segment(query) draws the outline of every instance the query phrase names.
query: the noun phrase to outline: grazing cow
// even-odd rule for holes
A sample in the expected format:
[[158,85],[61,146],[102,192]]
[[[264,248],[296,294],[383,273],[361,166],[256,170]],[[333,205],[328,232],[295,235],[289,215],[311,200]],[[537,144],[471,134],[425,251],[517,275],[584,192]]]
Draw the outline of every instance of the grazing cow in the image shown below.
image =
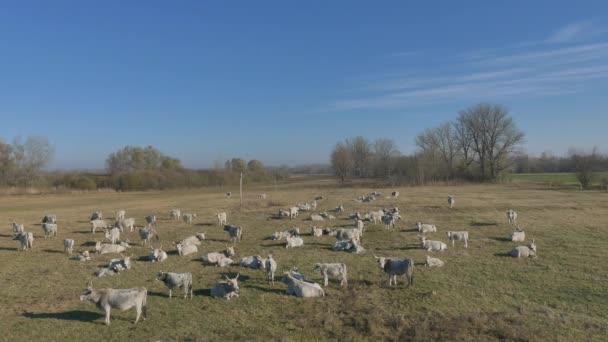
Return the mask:
[[517,224],[517,220],[518,214],[514,210],[510,209],[506,212],[508,223],[510,225],[515,225]]
[[231,241],[234,243],[241,241],[242,241],[243,228],[239,226],[225,225],[223,229],[224,231],[228,232]]
[[272,255],[270,254],[269,253],[265,262],[265,268],[267,272],[267,277],[270,284],[271,282],[274,286],[274,279],[275,273],[277,269],[277,264]]
[[83,251],[76,257],[78,261],[89,261],[91,258],[89,252],[90,251]]
[[168,256],[166,252],[162,249],[162,245],[157,249],[155,249],[151,246],[150,245],[151,251],[148,257],[151,262],[162,262],[166,260],[167,260]]
[[264,269],[265,267],[264,259],[259,255],[254,255],[256,256],[250,256],[242,258],[241,259],[239,264],[243,267],[254,269]]
[[326,295],[320,285],[315,283],[310,283],[299,280],[295,278],[287,271],[284,276],[282,281],[287,284],[288,288],[286,293],[289,295],[293,295],[297,297],[309,298],[312,297],[322,297]]
[[115,227],[111,229],[107,229],[104,231],[105,239],[109,240],[112,244],[116,244],[117,242],[120,238],[120,234],[121,230],[119,228]]
[[444,266],[445,263],[441,260],[440,259],[431,257],[427,255],[426,257],[425,264],[428,267],[440,267]]
[[455,200],[454,195],[449,195],[448,198],[448,203],[450,210],[455,204]]
[[217,219],[218,225],[226,225],[227,223],[227,216],[226,212],[222,212],[217,214]]
[[226,245],[226,249],[220,251],[208,253],[207,254],[202,256],[202,260],[203,264],[208,265],[214,265],[218,266],[218,264],[222,259],[229,258],[236,255],[234,248],[235,247],[227,247]]
[[64,239],[64,253],[72,254],[75,242],[73,239]]
[[297,237],[293,237],[289,236],[291,237],[286,237],[286,248],[292,247],[298,247],[303,246],[304,242],[302,238],[295,236]]
[[190,224],[194,221],[192,220],[197,217],[197,214],[193,213],[184,213],[182,216],[183,221],[186,223]]
[[537,247],[535,243],[535,242],[534,238],[531,243],[526,246],[520,246],[516,247],[509,252],[509,255],[516,258],[524,258],[531,257],[536,258],[537,256]]
[[186,299],[189,293],[192,300],[193,294],[193,288],[192,273],[180,273],[162,272],[162,271],[157,273],[156,280],[158,281],[162,281],[169,291],[169,298],[172,298],[172,293],[173,289],[177,289],[182,288],[184,291],[184,299]]
[[150,239],[154,236],[156,236],[156,239],[159,240],[159,238],[155,229],[151,227],[145,227],[143,228],[139,228],[139,235],[143,245],[150,244]]
[[43,232],[44,230],[45,239],[48,237],[57,237],[57,231],[58,229],[57,224],[47,223],[43,223],[42,226]]
[[135,225],[135,218],[128,218],[118,221],[116,221],[114,226],[119,228],[122,231],[120,232],[124,232],[125,229],[129,229],[129,232],[133,232]]
[[42,221],[43,225],[45,223],[50,223],[55,224],[57,223],[57,219],[55,214],[48,214],[43,217]]
[[116,221],[120,221],[125,219],[126,211],[124,210],[118,210],[115,215],[115,219]]
[[418,236],[421,241],[422,248],[427,250],[429,251],[433,250],[434,251],[440,251],[447,250],[447,245],[444,243],[440,241],[433,240],[429,240],[424,236]]
[[22,224],[18,224],[15,222],[13,222],[12,225],[13,237],[23,232],[24,232],[24,225]]
[[416,224],[416,228],[418,231],[424,233],[422,234],[433,232],[437,232],[437,229],[435,225],[428,224],[424,224],[420,222],[417,222]]
[[395,222],[396,220],[395,216],[388,214],[390,215],[384,215],[382,218],[383,224],[384,222],[385,229],[390,230],[394,229]]
[[238,280],[240,273],[238,273],[236,277],[231,279],[225,274],[226,281],[221,281],[215,284],[211,289],[211,297],[221,297],[225,298],[229,300],[234,297],[239,297],[238,290],[239,292]]
[[525,241],[525,231],[521,230],[518,225],[516,230],[511,233],[509,237],[509,240],[514,241]]
[[179,221],[181,216],[181,210],[176,208],[173,208],[170,212],[170,219],[174,221]]
[[120,245],[114,244],[103,244],[100,242],[96,242],[95,250],[96,250],[98,254],[120,253],[125,252],[126,248]]
[[397,275],[404,275],[405,273],[408,283],[408,287],[413,286],[413,272],[414,262],[411,258],[401,259],[393,259],[382,257],[378,257],[374,256],[376,259],[380,268],[382,268],[389,276],[389,286],[392,286],[393,282],[397,286]]
[[145,217],[145,221],[146,221],[148,226],[156,226],[156,216],[154,215],[149,215]]
[[455,240],[464,241],[464,248],[468,248],[468,243],[469,235],[467,231],[448,231],[447,233],[448,239],[452,241],[452,245],[454,248],[454,244]]
[[391,195],[394,199],[395,198],[399,197],[399,192],[397,191],[395,191],[391,193]]
[[20,241],[21,249],[23,251],[33,248],[33,244],[34,238],[33,233],[23,231],[18,234],[16,234],[13,238],[13,240],[17,240]]
[[136,315],[135,324],[139,321],[140,315],[143,315],[143,320],[146,321],[146,313],[147,291],[146,287],[142,287],[127,289],[109,289],[94,290],[91,281],[82,293],[80,297],[80,301],[90,301],[94,303],[96,307],[105,313],[105,324],[110,326],[110,313],[111,309],[117,309],[123,311],[135,307]]
[[91,229],[92,233],[95,233],[97,228],[105,229],[109,227],[108,223],[101,219],[95,219],[97,220],[92,220],[90,221],[91,225]]
[[320,273],[324,278],[324,286],[328,286],[328,276],[340,277],[340,285],[343,286],[347,285],[347,266],[343,263],[315,263],[313,270]]
[[292,219],[296,218],[298,216],[299,212],[299,208],[297,207],[290,207],[289,210],[289,218]]
[[178,255],[180,256],[184,256],[198,252],[198,249],[196,245],[191,245],[189,244],[185,245],[181,243],[173,243],[175,244],[178,251]]
[[93,212],[90,217],[90,221],[99,220],[103,219],[101,211],[95,211],[97,212]]
[[205,235],[206,233],[204,232],[202,233],[198,233],[193,236],[188,237],[179,242],[180,244],[185,245],[201,245],[202,241],[206,239]]

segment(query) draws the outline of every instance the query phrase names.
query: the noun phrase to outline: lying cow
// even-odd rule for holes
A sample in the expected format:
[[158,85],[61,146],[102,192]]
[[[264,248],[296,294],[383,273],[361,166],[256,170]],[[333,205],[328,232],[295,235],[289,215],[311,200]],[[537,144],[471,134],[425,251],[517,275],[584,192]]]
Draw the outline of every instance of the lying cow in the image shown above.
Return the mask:
[[196,245],[185,245],[181,243],[173,243],[175,244],[178,251],[178,255],[180,256],[184,256],[198,252],[198,249]]
[[226,249],[220,251],[208,253],[207,254],[202,256],[202,260],[203,264],[208,265],[214,265],[218,266],[219,263],[222,259],[229,258],[235,255],[235,252],[234,247],[227,247],[226,245]]
[[299,280],[295,278],[287,271],[284,276],[282,281],[287,284],[288,288],[286,292],[289,295],[293,295],[297,297],[309,298],[312,297],[322,297],[326,295],[320,285],[315,283],[310,283]]
[[226,281],[221,281],[215,284],[211,289],[211,297],[221,297],[229,300],[234,297],[238,298],[239,296],[238,292],[239,288],[237,280],[239,279],[240,272],[236,277],[232,279],[225,275]]
[[162,262],[166,260],[167,260],[168,256],[166,252],[162,249],[162,245],[157,249],[155,249],[151,246],[150,245],[151,251],[148,258],[151,262]]
[[240,259],[240,265],[243,267],[254,269],[264,269],[265,267],[265,263],[263,258],[259,255],[254,255],[256,256],[251,256],[245,257]]

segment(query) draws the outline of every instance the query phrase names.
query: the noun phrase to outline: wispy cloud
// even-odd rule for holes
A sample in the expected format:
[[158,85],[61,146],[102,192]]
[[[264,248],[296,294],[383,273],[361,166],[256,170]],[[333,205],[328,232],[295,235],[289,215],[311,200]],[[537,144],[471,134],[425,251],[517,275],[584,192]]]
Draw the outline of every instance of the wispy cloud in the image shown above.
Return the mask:
[[582,22],[569,25],[556,31],[546,40],[533,43],[520,44],[516,47],[478,50],[436,62],[445,71],[440,74],[433,72],[432,66],[425,71],[419,70],[406,76],[396,76],[385,75],[377,79],[367,81],[351,92],[353,97],[334,101],[330,107],[336,110],[412,107],[459,101],[492,100],[529,97],[552,96],[581,92],[589,88],[590,82],[608,78],[608,42],[575,43],[589,36],[590,32],[598,32],[599,28],[590,22]]
[[555,31],[546,41],[549,43],[564,43],[580,41],[580,40],[596,34],[598,30],[596,28],[593,22],[589,21],[583,21],[581,22],[572,23]]

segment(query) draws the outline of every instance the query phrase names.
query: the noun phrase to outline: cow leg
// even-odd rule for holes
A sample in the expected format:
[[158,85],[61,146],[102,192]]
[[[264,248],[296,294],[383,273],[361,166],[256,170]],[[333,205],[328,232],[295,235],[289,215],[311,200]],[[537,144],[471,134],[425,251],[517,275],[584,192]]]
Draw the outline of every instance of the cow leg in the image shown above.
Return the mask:
[[104,309],[105,313],[105,323],[106,325],[110,325],[110,308],[106,308]]
[[328,277],[325,273],[324,278],[324,286],[328,286]]
[[139,320],[142,310],[141,307],[136,305],[135,310],[136,308],[136,318],[134,322],[134,324],[137,324]]
[[169,296],[171,300],[172,297],[172,289],[169,289]]
[[466,240],[463,242],[465,242],[465,246],[463,247],[468,248],[468,239],[464,239]]

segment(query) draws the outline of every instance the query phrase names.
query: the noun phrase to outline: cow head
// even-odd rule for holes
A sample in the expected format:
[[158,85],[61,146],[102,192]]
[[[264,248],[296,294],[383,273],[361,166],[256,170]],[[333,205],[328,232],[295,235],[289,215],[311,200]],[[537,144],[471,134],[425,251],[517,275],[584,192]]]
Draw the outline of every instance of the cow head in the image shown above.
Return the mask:
[[229,290],[228,292],[238,292],[239,288],[238,283],[238,281],[237,281],[240,275],[240,273],[237,273],[237,276],[234,278],[230,278],[226,275],[225,275],[227,286],[228,284]]
[[90,298],[90,296],[93,290],[92,280],[90,280],[87,284],[85,289],[82,292],[80,296],[80,300],[83,301],[89,300]]
[[378,257],[374,255],[375,258],[380,268],[384,269],[385,263],[386,265],[387,258],[383,257]]

